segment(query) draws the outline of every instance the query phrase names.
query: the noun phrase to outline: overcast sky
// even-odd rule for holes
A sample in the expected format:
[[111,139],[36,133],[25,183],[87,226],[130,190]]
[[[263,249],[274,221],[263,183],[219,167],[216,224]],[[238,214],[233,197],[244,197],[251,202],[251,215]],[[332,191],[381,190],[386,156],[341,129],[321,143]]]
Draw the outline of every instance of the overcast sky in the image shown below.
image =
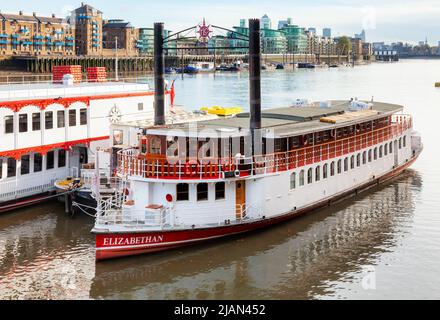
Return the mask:
[[[276,28],[279,20],[291,17],[294,23],[307,28],[312,26],[317,28],[319,32],[324,27],[331,27],[334,35],[352,35],[366,29],[367,41],[379,41],[392,42],[399,41],[416,43],[427,38],[430,45],[437,45],[440,40],[440,0],[311,0],[307,1],[295,0],[258,0],[254,1],[240,0],[90,0],[85,2],[104,12],[104,18],[122,18],[131,22],[135,27],[151,27],[154,22],[160,21],[165,23],[167,29],[176,30],[197,24],[205,17],[208,23],[229,27],[238,24],[240,18],[260,17],[266,13],[272,20],[272,25]],[[31,13],[35,11],[39,14],[46,15],[53,13],[64,16],[70,10],[80,6],[81,1],[65,0],[40,0],[36,1],[22,0],[9,1],[5,0],[0,0],[0,8],[2,12],[17,12],[22,9],[25,13]]]

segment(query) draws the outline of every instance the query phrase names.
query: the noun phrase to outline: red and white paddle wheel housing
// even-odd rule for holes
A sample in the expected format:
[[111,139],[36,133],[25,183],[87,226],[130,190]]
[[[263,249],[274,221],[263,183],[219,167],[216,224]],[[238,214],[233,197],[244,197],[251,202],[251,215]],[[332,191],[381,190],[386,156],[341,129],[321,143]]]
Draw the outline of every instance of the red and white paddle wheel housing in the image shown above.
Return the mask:
[[262,147],[251,150],[246,142],[251,138],[247,113],[234,118],[212,120],[144,129],[145,135],[140,137],[138,147],[120,151],[118,155],[118,174],[121,179],[119,192],[115,197],[101,201],[98,206],[98,213],[93,231],[96,235],[96,256],[98,260],[158,251],[257,229],[292,218],[388,180],[401,172],[414,162],[423,148],[420,137],[413,131],[412,116],[402,113],[403,106],[377,102],[333,101],[328,103],[315,103],[302,107],[293,107],[264,110],[262,114]]
[[153,117],[153,92],[146,83],[139,83],[135,81],[101,82],[94,81],[71,84],[51,83],[9,84],[0,85],[0,212],[41,201],[54,191],[54,182],[67,176],[78,177],[84,164],[93,162],[96,147],[109,147],[111,143],[110,138],[113,134],[110,130],[110,124],[137,118]]

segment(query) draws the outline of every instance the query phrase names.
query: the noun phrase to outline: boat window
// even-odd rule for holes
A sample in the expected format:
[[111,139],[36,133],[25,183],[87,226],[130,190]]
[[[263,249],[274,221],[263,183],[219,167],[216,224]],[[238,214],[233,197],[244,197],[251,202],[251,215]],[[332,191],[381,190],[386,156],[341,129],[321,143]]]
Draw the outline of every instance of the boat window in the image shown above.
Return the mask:
[[46,111],[45,114],[45,128],[46,130],[53,129],[53,112],[51,111]]
[[365,150],[362,155],[362,163],[365,164],[366,164],[367,160],[367,154]]
[[20,114],[19,117],[19,132],[27,132],[28,130],[28,115],[26,114]]
[[296,174],[294,171],[290,176],[290,190],[292,190],[296,188]]
[[348,171],[349,166],[348,163],[348,158],[345,158],[344,161],[344,171]]
[[35,154],[34,155],[34,168],[33,172],[41,172],[42,170],[43,162],[43,158],[41,154],[37,153]]
[[3,160],[4,159],[0,158],[0,181],[3,177]]
[[200,183],[198,184],[197,185],[197,201],[201,201],[208,200],[208,184],[206,183]]
[[69,110],[69,125],[70,127],[75,126],[76,126],[76,110]]
[[390,154],[393,153],[393,146],[391,141],[389,144],[389,152]]
[[33,131],[37,131],[41,130],[41,113],[39,112],[32,114],[32,129]]
[[57,126],[58,128],[62,128],[65,127],[65,111],[63,110],[59,110],[61,111],[57,111]]
[[377,148],[378,147],[374,148],[374,160],[377,160]]
[[335,174],[335,162],[331,162],[330,171],[331,176],[334,176]]
[[383,156],[383,146],[380,146],[379,149],[379,158],[382,158]]
[[356,159],[357,167],[360,167],[361,163],[361,154],[360,153],[358,154],[357,155]]
[[16,175],[16,160],[13,158],[8,158],[7,163],[7,176],[8,178],[17,176]]
[[404,136],[403,139],[403,147],[406,147],[406,136]]
[[351,169],[354,169],[355,167],[355,158],[353,154],[350,159],[350,165]]
[[305,179],[304,174],[305,174],[303,169],[302,171],[301,169],[299,176],[299,186],[304,186],[304,177]]
[[225,199],[225,182],[217,182],[215,185],[215,192],[216,200],[220,200]]
[[320,175],[321,167],[319,166],[318,165],[315,169],[315,181],[320,181]]
[[21,157],[21,175],[25,175],[30,173],[30,155],[25,155]]
[[138,111],[142,111],[144,107],[143,103],[138,103]]
[[313,182],[313,172],[312,168],[310,168],[308,169],[307,178],[307,183],[310,184]]
[[324,164],[323,169],[323,179],[327,179],[328,175],[328,164],[326,164],[328,163]]
[[80,125],[87,125],[87,109],[85,108],[81,109],[80,110]]
[[371,162],[372,160],[372,152],[371,148],[368,152],[368,162]]
[[189,199],[189,185],[185,183],[178,183],[176,187],[176,195],[177,201],[188,201]]
[[46,155],[46,170],[53,169],[54,167],[54,151],[49,151]]
[[60,149],[59,151],[58,149],[58,168],[61,168],[66,166],[66,151],[64,149]]
[[338,160],[337,165],[337,172],[339,175],[342,171],[342,160],[340,160],[342,159]]
[[388,148],[386,144],[384,146],[384,155],[387,156],[388,154]]
[[402,147],[402,138],[399,138],[399,149],[403,148]]
[[13,120],[13,116],[6,116],[4,117],[5,121],[5,132],[6,134],[11,133],[13,133],[14,129]]

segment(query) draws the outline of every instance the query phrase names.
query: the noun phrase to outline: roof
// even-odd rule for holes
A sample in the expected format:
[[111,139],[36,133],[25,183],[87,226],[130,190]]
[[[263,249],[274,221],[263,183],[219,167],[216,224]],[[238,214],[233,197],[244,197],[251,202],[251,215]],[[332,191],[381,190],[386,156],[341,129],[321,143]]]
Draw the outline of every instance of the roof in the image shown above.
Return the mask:
[[[403,106],[379,102],[375,102],[371,105],[373,110],[366,110],[354,112],[350,112],[351,101],[330,101],[331,107],[321,107],[319,102],[312,103],[308,106],[304,107],[291,107],[277,108],[262,110],[262,129],[269,131],[276,137],[286,137],[296,135],[300,135],[322,130],[328,130],[358,123],[362,121],[374,120],[403,110]],[[239,136],[246,135],[249,131],[249,112],[245,112],[231,118],[221,118],[213,120],[203,121],[197,123],[197,129],[189,124],[169,125],[158,128],[146,128],[150,134],[167,134],[181,132],[178,135],[197,132],[207,136],[212,135],[207,131],[216,132],[222,132],[223,137],[227,132],[227,136]],[[320,120],[323,118],[333,120],[325,122]]]
[[132,28],[132,26],[130,22],[108,22],[103,25],[103,28]]
[[7,20],[27,21],[28,22],[37,22],[39,21],[43,23],[53,23],[60,24],[64,21],[63,20],[62,18],[46,17],[30,15],[10,14],[0,13],[0,18]]
[[75,10],[76,13],[86,13],[87,11],[91,11],[96,10],[98,14],[102,14],[102,11],[98,10],[91,6],[87,4],[83,4],[82,6],[76,9]]

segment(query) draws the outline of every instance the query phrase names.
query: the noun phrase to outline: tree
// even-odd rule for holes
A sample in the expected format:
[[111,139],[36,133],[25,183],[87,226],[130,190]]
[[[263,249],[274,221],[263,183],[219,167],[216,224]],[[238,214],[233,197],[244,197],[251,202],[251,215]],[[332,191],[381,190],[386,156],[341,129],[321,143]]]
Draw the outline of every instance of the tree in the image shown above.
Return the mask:
[[351,53],[352,48],[352,44],[350,40],[347,36],[343,36],[339,38],[338,43],[338,52],[342,55],[348,55],[350,51]]

